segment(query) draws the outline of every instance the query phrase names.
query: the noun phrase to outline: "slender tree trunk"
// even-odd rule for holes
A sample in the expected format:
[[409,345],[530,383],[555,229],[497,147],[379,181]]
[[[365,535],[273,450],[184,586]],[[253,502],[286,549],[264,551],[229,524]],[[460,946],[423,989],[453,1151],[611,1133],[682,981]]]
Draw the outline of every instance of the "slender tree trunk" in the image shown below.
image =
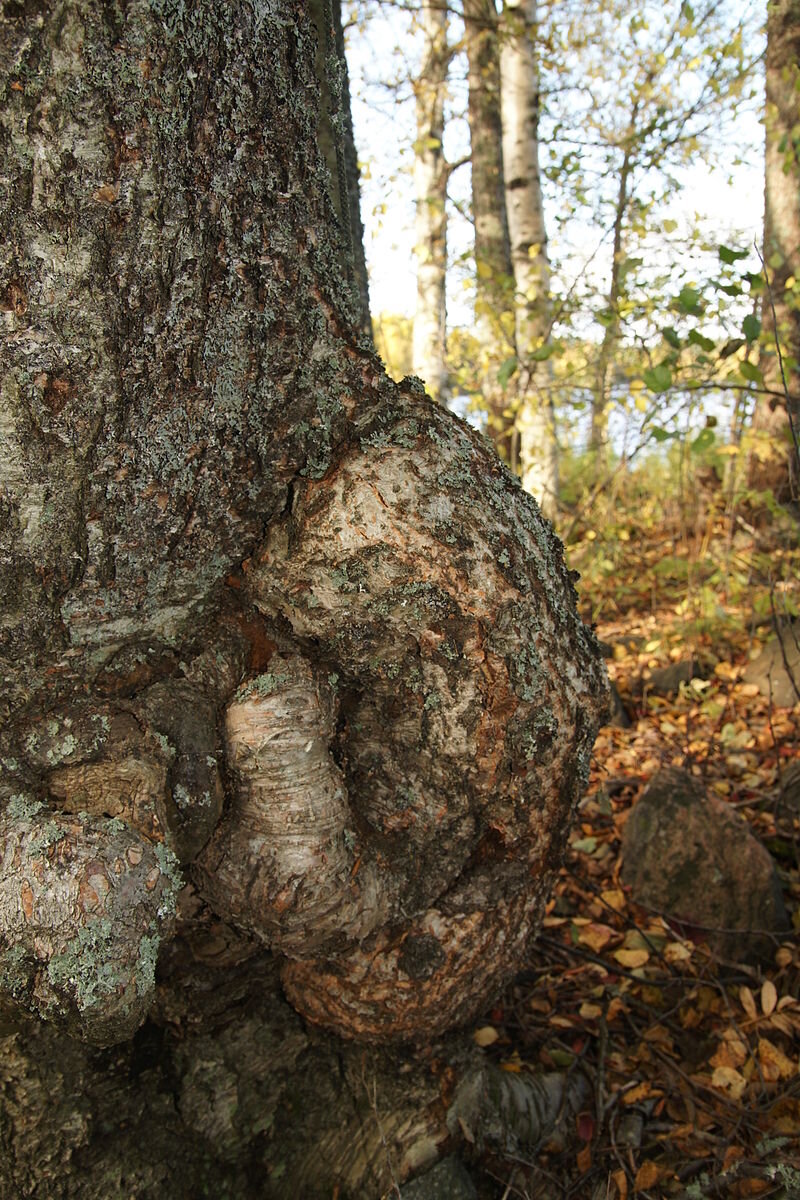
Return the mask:
[[165,1196],[374,1197],[433,1161],[448,1137],[444,1083],[473,1069],[472,1055],[449,1030],[470,1020],[513,973],[538,925],[585,775],[605,687],[595,640],[579,621],[560,546],[532,504],[475,434],[427,399],[413,382],[394,386],[366,346],[323,152],[313,25],[306,5],[160,1],[121,8],[78,0],[4,11],[0,24],[0,603],[0,1197],[48,1199]]
[[[597,362],[595,387],[592,398],[590,449],[595,453],[598,468],[607,450],[608,433],[609,379],[620,334],[619,304],[621,295],[622,267],[624,260],[623,238],[628,206],[630,177],[633,164],[630,150],[628,146],[624,153],[618,184],[617,200],[614,212],[611,273],[608,292],[606,298],[606,322]],[[635,102],[631,129],[635,129],[635,118],[638,102]]]
[[444,106],[450,55],[447,39],[448,25],[446,6],[434,0],[423,4],[419,16],[423,40],[422,66],[414,87],[416,111],[416,137],[414,161],[414,182],[416,202],[415,253],[417,264],[417,303],[414,317],[412,354],[414,373],[422,379],[433,399],[446,400],[448,393],[448,373],[446,359],[447,184],[449,172],[443,149],[444,125]]
[[558,479],[557,449],[550,383],[551,372],[546,363],[536,363],[533,355],[550,334],[550,275],[539,166],[539,84],[535,44],[536,0],[506,2],[502,19],[501,67],[503,144],[506,204],[515,290],[515,331],[519,365],[517,389],[518,421],[523,485],[538,499],[545,512],[553,513],[557,505]]
[[[763,324],[771,343],[762,353],[762,369],[768,386],[785,394],[785,399],[762,401],[756,411],[754,426],[762,444],[751,463],[750,480],[753,487],[771,489],[776,499],[797,511],[800,481],[797,440],[800,435],[800,289],[800,276],[800,150],[797,133],[800,123],[800,6],[796,0],[770,0],[767,7],[765,198],[764,257],[768,282],[763,304]],[[778,345],[783,362],[782,371],[778,353]]]
[[503,461],[511,463],[514,419],[510,412],[510,398],[498,380],[498,372],[504,361],[516,355],[514,320],[513,274],[505,199],[500,88],[500,55],[497,12],[493,0],[467,0],[464,7],[465,37],[468,65],[468,112],[471,146],[472,205],[474,225],[474,249],[476,278],[475,333],[481,352],[480,378],[484,401],[489,414],[489,433]]

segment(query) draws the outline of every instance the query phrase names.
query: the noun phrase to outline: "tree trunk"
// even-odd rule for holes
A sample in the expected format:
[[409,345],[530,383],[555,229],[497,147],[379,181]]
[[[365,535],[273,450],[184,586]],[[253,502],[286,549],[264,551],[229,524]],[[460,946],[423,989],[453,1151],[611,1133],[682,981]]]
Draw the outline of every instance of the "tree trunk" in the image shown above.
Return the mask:
[[544,511],[552,516],[557,506],[558,478],[557,452],[549,366],[544,362],[536,362],[534,355],[551,333],[550,277],[539,165],[539,99],[538,66],[535,46],[536,0],[507,0],[503,11],[501,62],[503,144],[506,202],[515,290],[515,330],[519,366],[517,387],[518,421],[523,484],[539,501]]
[[773,397],[760,401],[754,419],[755,432],[762,444],[751,462],[750,483],[755,488],[772,490],[777,502],[789,505],[797,515],[800,490],[800,460],[797,453],[800,434],[800,275],[800,148],[797,135],[800,121],[800,7],[796,0],[770,0],[767,6],[765,197],[764,257],[768,284],[763,301],[763,324],[771,343],[762,352],[762,369],[767,386],[786,395],[779,402]]
[[470,1020],[514,972],[542,914],[584,778],[605,685],[595,640],[580,623],[559,543],[482,441],[410,384],[394,385],[365,345],[323,154],[313,27],[305,6],[160,0],[121,8],[78,1],[7,9],[0,25],[0,295],[4,296],[0,396],[1,705],[0,710],[0,1197],[225,1196],[375,1196],[433,1160],[448,1137],[443,1093],[471,1061],[449,1030]]
[[448,24],[446,6],[435,1],[421,5],[419,17],[423,40],[423,56],[419,75],[414,84],[416,115],[416,140],[414,150],[414,181],[416,204],[415,234],[415,254],[417,262],[417,302],[414,316],[412,353],[414,373],[423,380],[430,395],[441,402],[448,397],[448,372],[446,360],[447,187],[449,170],[444,154],[444,105],[450,54],[447,39]]
[[481,352],[480,381],[484,402],[489,413],[488,432],[502,459],[510,464],[513,454],[514,420],[510,413],[510,400],[497,378],[504,361],[516,356],[514,323],[513,274],[505,200],[500,89],[500,58],[497,15],[493,0],[467,0],[464,7],[465,37],[468,65],[468,113],[471,147],[472,206],[474,226],[474,251],[476,278],[475,333]]

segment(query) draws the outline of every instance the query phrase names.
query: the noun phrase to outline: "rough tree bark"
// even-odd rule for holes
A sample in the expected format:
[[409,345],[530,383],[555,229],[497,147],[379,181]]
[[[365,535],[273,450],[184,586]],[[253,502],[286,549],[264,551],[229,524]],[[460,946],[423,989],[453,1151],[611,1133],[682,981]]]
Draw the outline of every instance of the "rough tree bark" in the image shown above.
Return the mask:
[[540,918],[584,778],[605,685],[595,640],[577,618],[573,588],[553,532],[481,440],[410,384],[393,385],[363,339],[322,152],[312,17],[303,5],[133,0],[126,6],[73,1],[4,7],[0,24],[0,366],[0,677],[0,1197],[327,1196],[376,1197],[454,1144],[446,1113],[455,1083],[472,1069],[470,1054],[449,1031],[472,1018],[514,971]]
[[539,165],[539,76],[535,44],[536,0],[505,0],[501,22],[501,74],[503,149],[507,214],[515,289],[515,328],[519,368],[517,379],[518,426],[523,483],[550,516],[557,511],[558,464],[552,400],[546,385],[551,372],[546,362],[537,363],[533,356],[549,336],[551,325],[550,274]]
[[468,65],[468,114],[471,149],[471,181],[476,282],[475,334],[483,358],[479,365],[483,399],[489,414],[488,431],[503,461],[511,464],[514,456],[514,421],[509,408],[510,400],[497,378],[503,361],[516,357],[514,324],[513,275],[506,208],[502,145],[498,20],[494,0],[464,0],[465,37]]
[[[751,486],[771,489],[778,502],[789,505],[796,516],[800,514],[800,462],[797,443],[800,433],[800,275],[800,105],[800,5],[794,0],[769,0],[767,14],[764,257],[769,284],[763,300],[763,324],[772,342],[762,354],[762,371],[771,391],[786,394],[780,401],[773,396],[758,405],[754,421],[755,433],[765,439],[749,469]],[[776,341],[784,361],[783,371],[778,357]]]
[[414,148],[415,230],[415,254],[417,266],[417,301],[414,315],[412,341],[413,370],[436,400],[443,401],[448,397],[448,372],[446,356],[447,188],[450,169],[444,154],[444,104],[451,50],[448,44],[448,14],[446,5],[438,0],[422,4],[418,16],[423,44],[422,60],[419,73],[413,84],[416,116],[416,140]]

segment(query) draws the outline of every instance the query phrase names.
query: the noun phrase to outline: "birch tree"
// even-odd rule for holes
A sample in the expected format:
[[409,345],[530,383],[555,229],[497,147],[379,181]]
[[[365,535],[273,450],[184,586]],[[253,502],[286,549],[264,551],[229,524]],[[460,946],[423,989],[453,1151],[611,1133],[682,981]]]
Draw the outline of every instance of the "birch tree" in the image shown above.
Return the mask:
[[451,50],[448,44],[448,18],[446,4],[435,1],[421,5],[418,17],[423,43],[422,64],[413,85],[416,120],[416,137],[414,149],[415,231],[415,253],[417,268],[417,301],[414,315],[412,356],[414,372],[424,381],[431,395],[438,400],[446,399],[448,389],[448,370],[446,356],[447,194],[449,169],[444,152],[445,95]]
[[515,293],[515,337],[519,365],[517,375],[517,421],[519,433],[523,485],[538,499],[544,511],[552,514],[556,508],[558,485],[557,458],[553,409],[546,383],[549,369],[535,358],[549,335],[551,325],[550,276],[539,164],[539,77],[535,46],[536,0],[508,0],[503,8],[501,32],[502,143],[506,205]]
[[[4,9],[0,22],[0,602],[0,1192],[10,1197],[228,1196],[374,1198],[420,1170],[460,1135],[429,1066],[431,1042],[472,1018],[515,971],[542,914],[584,778],[606,687],[596,641],[581,623],[560,547],[536,508],[477,435],[429,400],[414,381],[393,385],[365,343],[346,245],[322,148],[341,133],[335,54],[325,56],[330,103],[324,104],[309,6],[170,0],[121,7],[72,1]],[[470,1050],[456,1039],[441,1045],[449,1081],[469,1074]]]

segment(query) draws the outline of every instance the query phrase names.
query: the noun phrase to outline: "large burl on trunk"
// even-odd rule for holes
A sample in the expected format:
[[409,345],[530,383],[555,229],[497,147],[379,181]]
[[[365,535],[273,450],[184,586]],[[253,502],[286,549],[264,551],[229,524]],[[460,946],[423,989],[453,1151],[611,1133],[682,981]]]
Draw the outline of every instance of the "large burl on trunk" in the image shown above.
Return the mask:
[[[4,3],[0,19],[0,286],[2,365],[0,468],[0,722],[0,1193],[1,1197],[232,1196],[376,1196],[453,1144],[446,1106],[470,1056],[450,1031],[470,1020],[513,974],[540,919],[585,774],[605,685],[594,640],[581,624],[558,540],[479,435],[430,403],[414,380],[395,386],[357,333],[362,310],[320,146],[338,129],[336,38],[316,57],[311,16],[289,0]],[[313,68],[328,63],[326,109]]]

